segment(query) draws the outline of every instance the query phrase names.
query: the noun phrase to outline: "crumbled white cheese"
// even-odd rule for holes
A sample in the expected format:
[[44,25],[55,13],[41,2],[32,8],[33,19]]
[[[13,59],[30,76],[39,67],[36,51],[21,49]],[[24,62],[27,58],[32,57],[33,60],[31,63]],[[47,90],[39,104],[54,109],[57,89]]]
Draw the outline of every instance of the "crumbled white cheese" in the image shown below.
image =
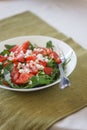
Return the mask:
[[19,61],[17,68],[20,69],[22,65]]
[[38,60],[43,60],[43,55],[41,54],[39,54],[36,56]]
[[44,50],[41,48],[34,48],[34,51],[41,52]]
[[19,73],[25,73],[25,70],[23,69],[19,69]]
[[27,50],[25,54],[25,58],[32,54],[32,50]]
[[4,73],[4,69],[2,69],[1,72],[2,75]]
[[19,72],[22,73],[27,73],[31,72],[30,69],[25,67],[26,68],[20,69],[19,68]]
[[12,61],[13,59],[14,61],[14,57],[8,57],[8,60]]
[[7,54],[5,54],[4,57],[7,57]]
[[43,70],[44,68],[44,66],[39,64],[36,64],[37,69],[39,70]]
[[29,84],[32,85],[32,81],[30,79]]
[[10,57],[14,57],[14,52],[11,52],[9,55]]

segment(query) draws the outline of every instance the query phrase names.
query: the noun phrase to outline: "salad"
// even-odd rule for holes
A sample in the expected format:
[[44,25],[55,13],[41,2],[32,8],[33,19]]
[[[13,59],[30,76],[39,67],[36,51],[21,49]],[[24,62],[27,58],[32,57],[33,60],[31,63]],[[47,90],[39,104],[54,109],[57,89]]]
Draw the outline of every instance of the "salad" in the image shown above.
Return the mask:
[[14,88],[31,88],[38,87],[52,83],[58,79],[60,74],[59,72],[58,65],[61,61],[58,55],[54,50],[54,47],[51,40],[46,43],[46,47],[40,47],[31,43],[30,41],[25,41],[23,44],[19,45],[5,45],[5,49],[0,53],[0,83],[1,85],[5,85]]

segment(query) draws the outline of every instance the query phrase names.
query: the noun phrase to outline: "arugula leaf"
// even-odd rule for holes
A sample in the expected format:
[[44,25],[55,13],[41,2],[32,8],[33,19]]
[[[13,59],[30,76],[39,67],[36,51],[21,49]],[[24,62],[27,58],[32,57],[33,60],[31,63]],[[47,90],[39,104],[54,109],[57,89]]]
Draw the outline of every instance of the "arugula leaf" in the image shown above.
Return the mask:
[[34,50],[34,47],[32,43],[30,43],[29,48],[29,49]]
[[0,76],[0,85],[3,85],[3,80]]
[[57,68],[57,63],[52,59],[50,59],[47,64],[47,66],[55,68],[56,66]]
[[9,55],[9,51],[5,49],[0,53],[0,55],[4,55],[3,56],[6,54]]
[[11,78],[10,73],[5,67],[4,69],[4,77],[7,82],[9,85],[10,86],[13,88],[19,88],[19,86],[11,82]]
[[24,87],[26,88],[30,88],[37,87],[49,84],[52,82],[52,78],[49,76],[44,74],[43,76],[43,74],[41,75],[33,76],[30,81],[31,83],[32,81],[32,84],[28,84],[28,85]]
[[5,69],[9,71],[10,72],[13,68],[13,63],[11,61],[7,61],[9,62],[5,67]]
[[54,46],[52,45],[52,41],[48,41],[46,44],[46,47],[52,49],[53,51]]
[[14,47],[16,45],[10,45],[6,44],[5,47],[7,50],[8,50]]

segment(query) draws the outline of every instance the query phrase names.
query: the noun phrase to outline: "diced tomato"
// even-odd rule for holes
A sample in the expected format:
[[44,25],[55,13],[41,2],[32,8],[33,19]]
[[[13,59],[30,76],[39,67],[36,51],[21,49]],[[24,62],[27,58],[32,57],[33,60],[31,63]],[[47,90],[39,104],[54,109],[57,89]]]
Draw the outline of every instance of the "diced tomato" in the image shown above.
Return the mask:
[[15,82],[17,84],[23,84],[28,82],[29,80],[29,74],[25,73],[21,73],[19,77]]
[[14,62],[15,67],[17,67],[19,62],[17,61]]
[[8,58],[4,56],[0,56],[0,62],[2,62],[6,60]]
[[38,69],[36,68],[32,68],[31,71],[32,74],[36,75],[38,73]]
[[47,54],[48,55],[53,51],[49,48],[46,48]]
[[22,62],[26,61],[25,60],[24,56],[20,56],[22,57],[18,57],[17,60],[17,61]]
[[38,70],[36,66],[34,65],[33,65],[29,67],[31,71],[32,74],[36,75],[38,72]]
[[36,56],[34,55],[28,55],[30,56],[26,57],[26,60],[27,62],[31,60],[35,61],[36,60]]
[[18,78],[19,78],[20,74],[17,68],[15,67],[14,67],[11,73],[11,78],[14,83],[15,83]]
[[29,47],[30,43],[31,42],[28,41],[24,42],[20,47],[22,51],[23,49],[24,54]]
[[53,68],[49,67],[45,67],[44,70],[45,74],[50,75],[52,74],[53,70]]
[[18,45],[15,46],[8,51],[13,52],[17,51],[18,54],[21,50],[22,52],[23,50],[24,54],[29,47],[30,43],[31,42],[27,41],[25,42],[21,45],[18,46]]
[[44,66],[44,68],[47,64],[47,62],[45,61],[41,61],[40,59],[39,64]]
[[42,48],[42,50],[41,54],[43,55],[47,55],[47,53],[46,48]]
[[17,45],[13,47],[8,51],[13,52],[14,52],[20,47]]
[[35,74],[30,73],[28,75],[30,80],[34,75]]
[[17,58],[15,57],[10,61],[15,62],[17,62]]
[[57,64],[61,63],[61,60],[56,52],[52,51],[50,55],[48,56],[55,60],[55,62],[59,63]]

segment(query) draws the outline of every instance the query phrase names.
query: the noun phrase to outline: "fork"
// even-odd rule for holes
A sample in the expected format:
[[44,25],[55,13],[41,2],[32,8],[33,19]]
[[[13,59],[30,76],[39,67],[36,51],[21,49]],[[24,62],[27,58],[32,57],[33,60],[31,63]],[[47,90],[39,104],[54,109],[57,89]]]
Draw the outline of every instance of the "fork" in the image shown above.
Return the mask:
[[70,81],[68,77],[67,78],[64,72],[62,64],[66,61],[66,59],[63,52],[62,51],[61,49],[59,52],[59,56],[61,61],[62,62],[58,64],[59,69],[60,73],[60,80],[61,78],[59,85],[60,88],[63,89],[69,86],[70,86]]
[[62,63],[58,64],[58,65],[60,73],[60,77],[61,79],[59,85],[61,89],[63,89],[69,86],[70,86],[70,80],[65,76],[64,71],[62,65]]

